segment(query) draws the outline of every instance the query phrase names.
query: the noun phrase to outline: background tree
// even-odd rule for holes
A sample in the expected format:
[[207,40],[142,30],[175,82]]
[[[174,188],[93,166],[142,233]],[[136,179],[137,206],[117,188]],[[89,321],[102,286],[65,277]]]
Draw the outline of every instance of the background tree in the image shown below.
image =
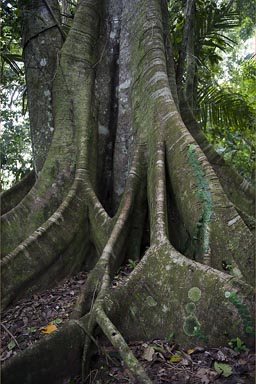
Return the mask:
[[26,175],[32,169],[30,136],[29,129],[28,117],[26,113],[27,108],[26,103],[26,88],[24,78],[24,72],[22,58],[22,50],[20,45],[21,35],[21,31],[20,18],[16,7],[8,2],[4,1],[3,5],[1,33],[1,92],[2,96],[1,103],[1,113],[4,124],[1,143],[1,181],[4,189],[6,189]]
[[[201,131],[191,109],[184,75],[187,65],[188,26],[193,22],[195,3],[188,0],[177,73],[169,37],[169,17],[165,0],[110,1],[82,0],[77,7],[72,25],[65,37],[56,0],[25,2],[23,9],[23,31],[24,55],[34,160],[36,167],[36,182],[26,195],[16,186],[15,196],[23,197],[19,203],[10,201],[2,218],[2,303],[3,309],[25,294],[41,290],[83,268],[91,271],[73,312],[73,319],[67,326],[8,361],[3,367],[3,378],[7,383],[57,381],[76,372],[82,365],[85,372],[94,331],[99,328],[119,352],[133,374],[142,384],[151,382],[129,349],[124,339],[164,337],[172,331],[181,343],[188,344],[194,339],[198,343],[220,344],[239,334],[248,344],[252,343],[253,315],[254,252],[251,215],[255,191],[215,151]],[[116,271],[127,259],[139,260],[137,266],[124,284],[114,290],[111,286],[111,280]],[[12,192],[6,192],[3,198],[7,200]]]

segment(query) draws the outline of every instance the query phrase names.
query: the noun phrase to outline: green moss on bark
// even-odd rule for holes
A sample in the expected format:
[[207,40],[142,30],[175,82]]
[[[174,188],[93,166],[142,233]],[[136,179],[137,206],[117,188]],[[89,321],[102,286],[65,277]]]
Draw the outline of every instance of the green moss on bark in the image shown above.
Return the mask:
[[202,213],[197,223],[197,228],[194,237],[195,240],[199,240],[202,246],[203,254],[209,254],[210,250],[210,243],[209,224],[212,219],[214,211],[214,206],[209,186],[204,172],[201,167],[198,159],[198,155],[196,151],[196,145],[191,144],[188,149],[188,161],[191,166],[195,179],[197,183],[196,195],[202,203]]

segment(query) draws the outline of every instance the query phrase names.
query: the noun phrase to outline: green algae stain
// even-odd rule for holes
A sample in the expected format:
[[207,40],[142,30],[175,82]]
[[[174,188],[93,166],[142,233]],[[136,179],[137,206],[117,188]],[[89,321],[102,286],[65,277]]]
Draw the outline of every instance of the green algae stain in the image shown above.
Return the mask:
[[209,186],[204,172],[201,167],[200,163],[198,159],[198,155],[195,150],[197,145],[191,144],[188,149],[187,158],[188,156],[188,161],[191,166],[197,185],[196,195],[202,203],[203,211],[201,216],[198,222],[194,238],[196,240],[200,238],[202,241],[202,247],[204,254],[210,254],[210,241],[209,230],[208,226],[212,218],[214,210],[214,206]]
[[187,303],[185,307],[185,309],[188,314],[188,315],[185,319],[183,326],[184,333],[188,336],[193,336],[206,343],[208,342],[208,338],[204,335],[201,329],[201,325],[197,317],[196,316],[196,305],[195,303],[199,301],[201,297],[201,290],[197,287],[192,287],[188,292],[188,298],[192,301],[188,303]]
[[186,335],[190,336],[194,336],[196,335],[196,331],[199,327],[200,329],[200,324],[198,321],[198,320],[195,315],[191,315],[186,318],[184,323],[183,325],[183,329]]
[[192,314],[195,313],[196,309],[196,307],[195,303],[191,302],[187,304],[185,308],[185,309],[188,314]]
[[188,292],[188,296],[190,300],[193,300],[191,301],[196,302],[200,300],[201,296],[201,290],[197,287],[192,287]]
[[249,335],[253,335],[255,333],[254,329],[253,320],[247,307],[235,292],[231,292],[227,291],[225,293],[225,297],[235,306],[242,320],[244,331],[245,333]]
[[157,303],[153,298],[152,296],[148,296],[146,299],[146,304],[151,307],[155,307],[157,304]]

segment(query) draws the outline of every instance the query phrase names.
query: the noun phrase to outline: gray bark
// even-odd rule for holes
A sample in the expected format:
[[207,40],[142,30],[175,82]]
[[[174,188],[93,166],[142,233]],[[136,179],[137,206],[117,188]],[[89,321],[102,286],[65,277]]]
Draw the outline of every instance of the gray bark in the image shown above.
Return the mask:
[[23,7],[23,54],[24,58],[29,110],[31,133],[34,164],[36,175],[40,172],[45,161],[54,130],[54,121],[52,101],[52,90],[54,78],[56,76],[57,64],[59,60],[60,51],[64,37],[60,30],[60,16],[58,2],[57,0],[38,0],[36,1],[27,1]]

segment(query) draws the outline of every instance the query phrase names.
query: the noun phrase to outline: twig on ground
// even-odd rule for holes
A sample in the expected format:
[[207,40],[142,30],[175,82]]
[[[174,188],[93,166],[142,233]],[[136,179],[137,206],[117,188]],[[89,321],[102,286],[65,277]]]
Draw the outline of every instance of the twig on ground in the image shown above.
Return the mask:
[[3,328],[9,335],[13,340],[19,349],[21,350],[21,349],[18,342],[17,341],[17,340],[13,334],[8,330],[2,322],[1,321],[1,325]]

